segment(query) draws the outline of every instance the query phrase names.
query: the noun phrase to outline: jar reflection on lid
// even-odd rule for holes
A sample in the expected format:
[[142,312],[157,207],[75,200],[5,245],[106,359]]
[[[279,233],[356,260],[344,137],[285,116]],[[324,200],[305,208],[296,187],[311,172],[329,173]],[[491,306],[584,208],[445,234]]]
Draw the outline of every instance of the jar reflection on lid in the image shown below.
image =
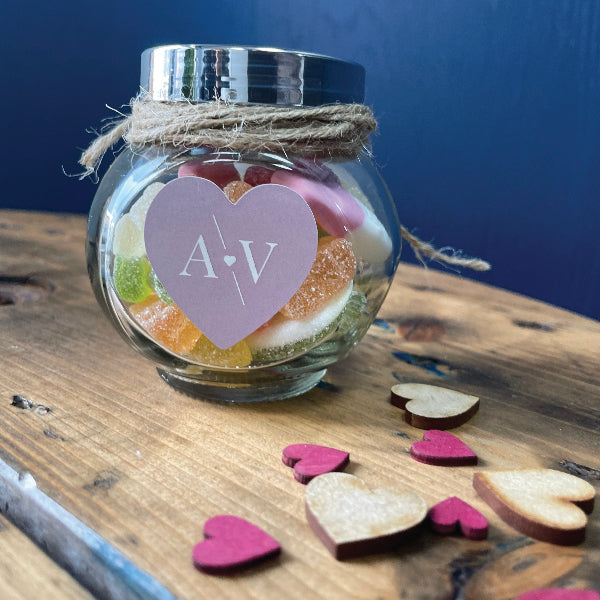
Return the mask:
[[149,48],[142,53],[140,86],[144,98],[161,101],[180,101],[203,102],[218,100],[255,104],[271,104],[285,106],[315,106],[334,103],[360,103],[364,101],[365,71],[361,65],[322,55],[270,48],[188,45],[171,45]]

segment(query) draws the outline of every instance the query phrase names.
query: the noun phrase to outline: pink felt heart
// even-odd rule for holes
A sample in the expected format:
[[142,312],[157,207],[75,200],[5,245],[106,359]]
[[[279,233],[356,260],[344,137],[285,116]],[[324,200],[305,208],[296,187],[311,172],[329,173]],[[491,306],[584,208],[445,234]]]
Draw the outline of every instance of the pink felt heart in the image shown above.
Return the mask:
[[322,474],[334,471],[342,471],[347,465],[349,461],[349,453],[344,451],[338,450],[333,448],[309,444],[294,444],[286,447],[283,451],[282,460],[284,464],[290,467],[294,467],[294,477],[301,483],[306,484],[313,478]]
[[540,588],[525,593],[519,596],[516,600],[600,600],[600,594],[594,590],[574,589],[550,588]]
[[220,515],[209,519],[204,526],[204,535],[206,539],[195,546],[192,555],[193,561],[196,567],[204,572],[212,574],[218,574],[230,572],[252,565],[262,560],[273,557],[280,553],[281,547],[278,542],[261,529],[245,520],[238,517],[227,515]]
[[488,521],[481,513],[465,502],[457,497],[451,497],[433,506],[428,513],[432,529],[438,533],[446,535],[451,534],[459,527],[463,535],[470,539],[477,540],[486,539],[488,530]]
[[473,465],[477,464],[477,456],[466,444],[453,435],[447,432],[439,430],[430,430],[425,433],[422,441],[416,442],[412,444],[410,451],[411,456],[417,461],[429,464],[443,466],[450,466]]
[[299,194],[281,185],[265,184],[249,190],[233,205],[217,185],[201,177],[182,177],[168,183],[155,197],[147,213],[144,236],[148,258],[159,280],[179,307],[207,338],[220,348],[225,349],[241,340],[271,318],[296,292],[308,274],[315,259],[318,235],[315,220],[309,207]]

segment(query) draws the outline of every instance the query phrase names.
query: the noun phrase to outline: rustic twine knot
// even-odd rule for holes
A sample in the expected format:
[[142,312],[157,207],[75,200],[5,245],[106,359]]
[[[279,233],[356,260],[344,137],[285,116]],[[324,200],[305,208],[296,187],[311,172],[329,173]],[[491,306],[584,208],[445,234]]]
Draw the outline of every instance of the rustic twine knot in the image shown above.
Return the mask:
[[[335,104],[312,107],[286,107],[271,105],[254,105],[230,103],[219,101],[195,103],[151,101],[137,97],[130,102],[131,114],[120,121],[106,133],[97,137],[81,155],[79,162],[86,169],[81,178],[95,173],[105,153],[122,139],[132,148],[143,148],[151,145],[184,150],[204,146],[240,151],[271,152],[282,154],[321,157],[356,158],[362,150],[368,150],[369,135],[377,129],[377,123],[370,108],[361,104]],[[422,255],[447,264],[466,267],[481,271],[490,269],[489,263],[480,259],[464,257],[457,253],[448,254],[421,240],[402,226],[401,235],[406,239],[423,263]]]

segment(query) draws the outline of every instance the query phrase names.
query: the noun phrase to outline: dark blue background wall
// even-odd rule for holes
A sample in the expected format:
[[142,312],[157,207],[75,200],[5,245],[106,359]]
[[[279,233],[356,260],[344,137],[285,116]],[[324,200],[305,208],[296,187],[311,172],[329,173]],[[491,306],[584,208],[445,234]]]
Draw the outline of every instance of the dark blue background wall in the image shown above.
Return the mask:
[[162,43],[193,42],[270,45],[325,53],[362,63],[367,69],[367,101],[380,121],[380,133],[374,139],[374,152],[396,200],[401,221],[423,238],[490,259],[494,266],[492,273],[472,276],[600,319],[600,251],[597,239],[600,215],[600,4],[595,0],[317,0],[243,0],[103,1],[22,2],[4,0],[0,12],[3,143],[1,207],[87,212],[95,186],[63,175],[61,168],[76,174],[78,153],[92,138],[84,131],[111,114],[104,104],[119,108],[137,92],[140,52],[146,47]]

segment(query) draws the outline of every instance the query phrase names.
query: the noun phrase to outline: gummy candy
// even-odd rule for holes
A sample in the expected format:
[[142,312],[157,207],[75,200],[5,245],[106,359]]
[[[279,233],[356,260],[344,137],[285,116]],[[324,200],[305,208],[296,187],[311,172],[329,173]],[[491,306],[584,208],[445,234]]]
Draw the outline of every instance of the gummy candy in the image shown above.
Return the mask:
[[271,178],[273,174],[273,171],[265,167],[258,165],[254,165],[249,167],[246,171],[244,175],[244,181],[250,185],[255,186],[263,184],[267,184],[271,182]]
[[197,328],[175,304],[167,304],[153,294],[147,301],[129,307],[130,312],[139,325],[149,333],[155,340],[174,352],[183,353],[189,353],[194,347],[202,335]]
[[155,197],[165,184],[159,182],[155,182],[146,187],[139,199],[133,204],[129,212],[120,218],[115,227],[113,246],[113,253],[128,258],[140,257],[146,254],[144,236],[144,230],[146,215],[149,207]]
[[359,319],[362,312],[366,306],[367,302],[365,295],[360,291],[353,291],[348,301],[343,310],[337,325],[337,334],[342,335],[346,334],[355,326]]
[[295,161],[292,171],[303,177],[317,181],[326,185],[329,187],[340,187],[340,181],[337,175],[327,166],[317,159],[313,158],[302,158]]
[[252,185],[240,180],[236,180],[228,183],[223,189],[224,192],[230,201],[235,204],[239,200],[243,194],[252,189]]
[[196,360],[208,365],[222,367],[244,367],[248,365],[252,362],[252,355],[246,342],[241,341],[226,349],[220,349],[209,340],[206,336],[202,336],[198,341],[190,354]]
[[318,313],[302,320],[287,320],[280,313],[270,320],[268,327],[262,327],[246,338],[256,362],[272,362],[281,361],[304,352],[323,340],[336,328],[346,305],[351,296],[352,283],[343,292],[333,299]]
[[116,291],[118,295],[123,301],[135,303],[140,302],[147,298],[153,292],[148,283],[148,276],[151,268],[148,260],[145,256],[133,258],[128,258],[117,254],[114,261],[113,276]]
[[354,177],[340,164],[332,163],[329,166],[337,176],[341,186],[353,196],[359,203],[372,212],[374,212],[373,206],[372,206],[370,201]]
[[195,159],[185,163],[179,167],[178,173],[178,177],[193,176],[205,178],[213,182],[223,189],[230,181],[239,180],[240,176],[232,161],[210,161],[202,159]]
[[151,268],[148,278],[148,283],[152,289],[154,289],[156,293],[161,300],[167,304],[173,304],[174,302],[162,284],[159,280],[154,270]]
[[318,224],[335,237],[344,237],[347,233],[360,227],[364,220],[364,213],[360,205],[352,195],[339,185],[333,186],[303,177],[289,171],[277,171],[272,176],[271,183],[283,185],[297,192],[307,203],[310,207]]
[[356,268],[356,260],[353,253],[351,244],[345,240],[328,236],[319,239],[315,260],[308,275],[298,290],[280,311],[281,315],[289,319],[303,319],[321,309],[325,303],[338,294],[352,281]]
[[130,214],[125,214],[120,218],[115,227],[113,247],[113,253],[121,256],[125,258],[135,258],[143,256],[145,252],[144,236],[138,226],[131,217]]
[[142,233],[142,241],[146,215],[151,204],[157,194],[161,191],[165,184],[160,182],[154,182],[146,187],[140,197],[132,206],[129,212],[130,217]]
[[365,218],[360,227],[346,234],[345,239],[351,242],[355,255],[364,261],[374,264],[385,262],[392,251],[393,247],[392,241],[386,230],[381,222],[373,213],[366,208],[363,208]]

